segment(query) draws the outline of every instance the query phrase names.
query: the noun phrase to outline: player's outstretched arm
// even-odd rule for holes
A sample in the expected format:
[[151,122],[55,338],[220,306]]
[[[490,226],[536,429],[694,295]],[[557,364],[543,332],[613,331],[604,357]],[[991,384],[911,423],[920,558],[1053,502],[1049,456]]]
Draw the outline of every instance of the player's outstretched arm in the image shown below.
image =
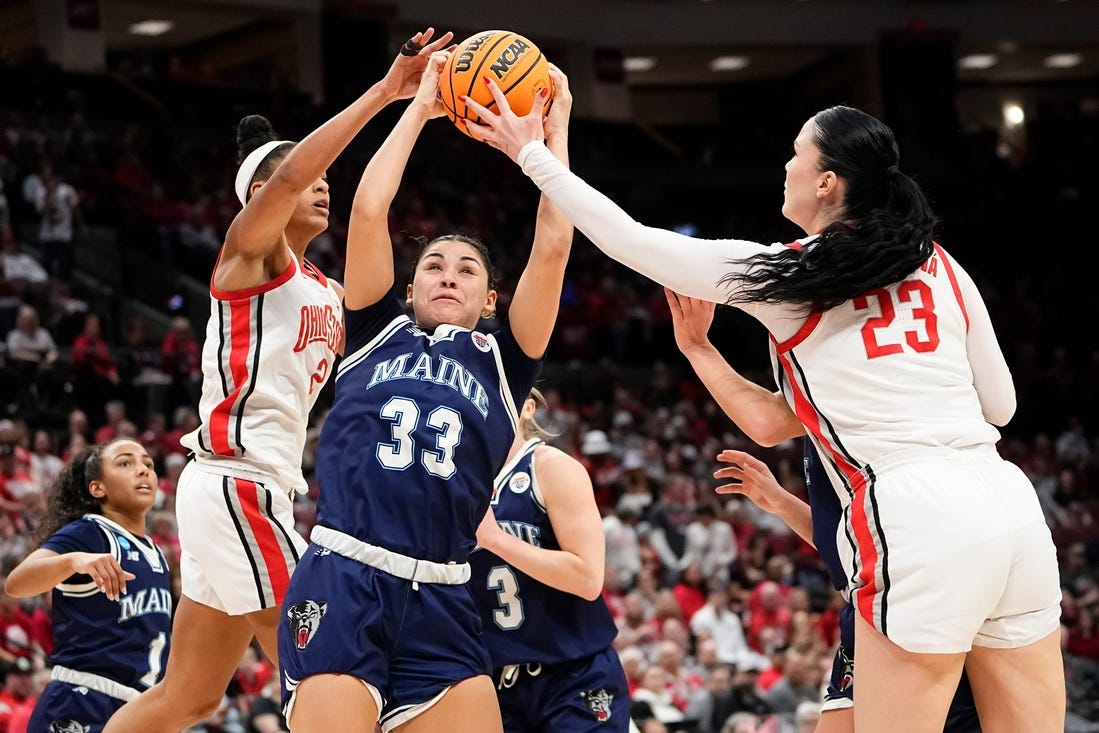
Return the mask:
[[[558,312],[563,279],[572,244],[574,232],[572,224],[562,211],[544,193],[540,199],[531,254],[518,283],[509,310],[509,322],[517,343],[527,356],[541,359],[549,342]],[[551,63],[549,72],[554,85],[553,105],[545,122],[545,137],[548,150],[560,161],[568,167],[568,129],[573,99],[564,73]],[[490,86],[499,102],[504,96],[493,82]]]
[[434,29],[428,28],[411,39],[423,47],[416,56],[398,55],[384,78],[372,86],[362,96],[300,141],[281,163],[269,180],[253,190],[251,199],[233,221],[226,236],[222,259],[237,257],[253,259],[266,257],[276,247],[295,209],[299,195],[320,178],[343,150],[368,121],[390,102],[412,96],[430,55],[450,42],[453,36],[450,31],[433,41]]
[[7,594],[19,598],[31,597],[46,592],[75,574],[85,574],[90,576],[101,592],[105,593],[110,600],[117,600],[126,590],[126,581],[133,580],[135,576],[123,569],[113,555],[104,553],[70,552],[61,554],[47,549],[38,549],[32,553],[9,574],[4,589]]
[[781,393],[771,391],[741,375],[726,361],[709,340],[708,335],[716,307],[715,303],[681,295],[664,288],[672,318],[674,333],[677,345],[711,395],[729,418],[753,441],[763,446],[770,447],[789,439],[804,434],[804,428]]
[[347,308],[358,309],[375,303],[391,290],[394,280],[392,245],[388,225],[388,213],[400,185],[413,147],[427,121],[444,113],[437,98],[440,72],[447,59],[447,52],[438,51],[432,55],[422,73],[415,96],[393,129],[366,166],[355,194],[348,230],[344,301]]

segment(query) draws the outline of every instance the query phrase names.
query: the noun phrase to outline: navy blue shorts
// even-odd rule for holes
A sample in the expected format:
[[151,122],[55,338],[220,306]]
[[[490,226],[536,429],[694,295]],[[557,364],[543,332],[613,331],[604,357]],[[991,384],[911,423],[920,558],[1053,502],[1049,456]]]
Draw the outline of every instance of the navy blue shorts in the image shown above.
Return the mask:
[[[855,613],[852,605],[848,604],[841,611],[839,620],[840,640],[825,697],[825,709],[845,707],[844,700],[853,702]],[[980,733],[981,729],[968,677],[963,670],[957,691],[951,703],[943,733]]]
[[352,675],[375,687],[384,699],[381,715],[383,722],[409,708],[430,701],[448,687],[463,680],[491,672],[490,660],[482,636],[480,618],[466,585],[420,583],[416,590],[412,582],[386,573],[311,543],[291,578],[278,631],[278,650],[282,673],[283,709],[287,710],[297,684],[310,676],[327,673]]
[[627,681],[616,650],[609,648],[586,659],[549,665],[530,664],[521,666],[513,685],[502,681],[503,670],[497,669],[493,674],[506,733],[535,733],[539,731],[568,731],[572,733],[624,733],[629,730],[630,700]]
[[97,691],[55,680],[48,683],[35,706],[27,727],[28,733],[100,733],[111,716],[123,705],[123,701]]

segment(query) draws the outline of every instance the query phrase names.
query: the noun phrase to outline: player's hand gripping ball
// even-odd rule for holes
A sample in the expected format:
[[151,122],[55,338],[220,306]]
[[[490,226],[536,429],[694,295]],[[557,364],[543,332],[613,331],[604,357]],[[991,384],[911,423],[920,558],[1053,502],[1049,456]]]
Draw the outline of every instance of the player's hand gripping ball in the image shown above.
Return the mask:
[[519,116],[528,114],[540,89],[549,88],[551,97],[544,111],[548,114],[552,101],[553,86],[546,57],[530,40],[513,32],[501,30],[490,30],[478,33],[461,42],[452,53],[441,74],[440,83],[440,96],[447,115],[464,134],[474,136],[458,120],[482,121],[459,98],[465,96],[494,111],[497,104],[483,78],[494,80],[503,92],[513,112]]

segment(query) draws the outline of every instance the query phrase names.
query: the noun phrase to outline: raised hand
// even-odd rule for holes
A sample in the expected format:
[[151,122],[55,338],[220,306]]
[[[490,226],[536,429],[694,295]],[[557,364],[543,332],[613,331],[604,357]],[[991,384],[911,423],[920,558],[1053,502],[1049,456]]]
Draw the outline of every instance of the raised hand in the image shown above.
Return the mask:
[[664,288],[672,319],[674,335],[678,347],[683,353],[693,347],[709,345],[708,332],[712,324],[716,303],[695,299],[674,292],[668,288]]
[[469,120],[460,120],[458,124],[463,124],[475,137],[500,150],[517,163],[518,153],[530,141],[542,141],[546,138],[543,123],[544,109],[549,99],[549,88],[543,88],[535,97],[531,110],[527,115],[520,117],[514,114],[505,96],[495,81],[485,76],[485,81],[495,101],[499,113],[489,110],[471,98],[462,96],[459,101],[468,105],[468,109],[484,122],[479,124]]
[[778,500],[784,497],[787,492],[777,481],[766,464],[743,451],[727,449],[717,455],[717,460],[730,465],[716,471],[713,477],[721,479],[731,479],[736,482],[719,486],[714,490],[720,494],[739,494],[748,498],[761,509],[773,514],[779,513]]
[[567,77],[555,64],[549,63],[549,74],[553,83],[553,89],[552,104],[544,122],[544,128],[546,139],[551,138],[558,134],[566,134],[573,104],[573,98],[569,85]]
[[453,38],[453,33],[448,31],[436,40],[431,41],[435,31],[430,27],[423,31],[415,34],[405,44],[391,66],[381,83],[393,99],[413,98],[418,88],[429,59],[435,52],[446,48]]
[[85,574],[91,577],[99,590],[103,592],[111,600],[116,600],[126,592],[126,581],[135,579],[134,575],[124,570],[112,554],[84,553],[72,553],[74,573]]
[[429,58],[420,80],[419,85],[414,98],[412,104],[424,106],[428,111],[428,118],[433,118],[445,115],[445,110],[439,97],[439,85],[441,73],[450,56],[451,51],[435,51]]

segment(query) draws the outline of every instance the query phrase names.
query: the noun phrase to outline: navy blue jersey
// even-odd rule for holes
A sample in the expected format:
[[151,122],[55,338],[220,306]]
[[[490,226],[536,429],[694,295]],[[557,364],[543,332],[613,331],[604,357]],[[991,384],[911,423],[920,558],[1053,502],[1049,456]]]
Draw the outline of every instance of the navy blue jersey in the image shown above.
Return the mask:
[[838,496],[835,491],[812,442],[806,438],[804,444],[803,470],[812,519],[812,539],[817,551],[825,565],[835,589],[842,591],[847,587],[848,581],[838,554],[836,534],[843,517],[843,510]]
[[489,504],[493,479],[506,459],[518,424],[518,410],[540,371],[541,361],[525,356],[507,327],[488,334],[443,324],[430,335],[413,325],[396,298],[388,296],[362,310],[346,310],[347,354],[337,370],[334,404],[322,430],[316,461],[320,483],[318,523],[391,551],[433,562],[464,562],[475,544],[475,532]]
[[126,593],[117,601],[109,600],[88,575],[76,574],[53,589],[51,614],[55,644],[50,663],[82,672],[99,675],[137,690],[152,686],[162,677],[169,648],[173,606],[168,565],[162,553],[150,539],[136,536],[107,518],[97,515],[87,515],[60,528],[41,547],[62,554],[76,552],[111,553],[134,579],[126,582]]
[[[479,548],[470,557],[472,573],[469,585],[482,619],[485,639],[494,667],[527,662],[556,663],[588,657],[607,648],[616,636],[617,629],[603,598],[590,601],[553,588],[530,577],[487,550]],[[535,450],[542,442],[535,439],[527,442],[497,477],[492,496],[492,506],[497,522],[503,530],[530,544],[552,550],[560,549],[542,499],[536,476]]]

